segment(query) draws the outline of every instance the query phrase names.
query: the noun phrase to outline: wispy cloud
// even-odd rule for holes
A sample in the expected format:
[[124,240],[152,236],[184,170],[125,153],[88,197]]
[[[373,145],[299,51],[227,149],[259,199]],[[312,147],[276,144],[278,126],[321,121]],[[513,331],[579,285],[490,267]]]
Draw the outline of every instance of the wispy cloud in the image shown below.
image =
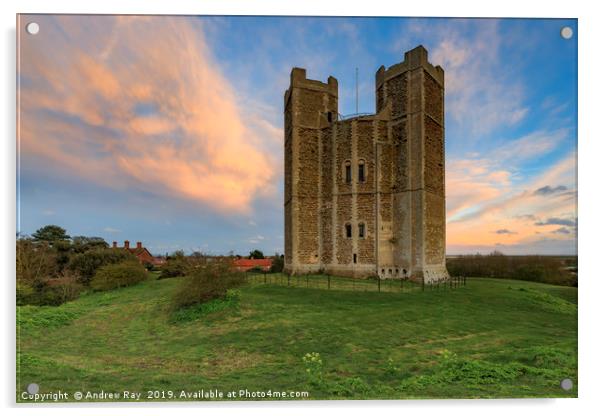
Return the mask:
[[484,154],[479,154],[477,158],[452,159],[447,163],[446,176],[448,220],[452,222],[481,215],[487,209],[505,205],[514,199],[527,197],[527,188],[535,187],[532,195],[543,195],[547,191],[559,192],[568,190],[567,185],[558,185],[554,188],[539,185],[541,181],[546,179],[564,182],[568,185],[574,184],[574,177],[570,175],[574,160],[572,156],[564,159],[537,178],[535,183],[526,185],[517,186],[517,181],[514,177],[520,172],[519,162],[524,162],[534,158],[542,157],[556,148],[567,136],[567,131],[555,132],[538,131],[510,141],[500,147],[496,147]]
[[[468,133],[475,137],[486,134],[499,127],[515,125],[523,120],[529,112],[529,107],[525,104],[524,87],[521,80],[511,75],[501,50],[503,36],[499,30],[499,21],[491,19],[479,20],[464,20],[460,19],[436,21],[431,20],[425,21],[416,19],[409,27],[411,34],[429,47],[431,62],[442,66],[446,73],[446,110],[449,116]],[[395,48],[402,48],[398,43]]]
[[122,230],[111,227],[106,227],[102,230],[108,233],[121,233],[121,231]]
[[[44,36],[24,38],[21,47],[21,119],[22,123],[21,148],[26,157],[42,160],[46,170],[64,175],[75,175],[100,185],[122,189],[136,189],[166,197],[185,199],[226,212],[250,212],[254,197],[275,195],[275,178],[278,162],[263,151],[263,135],[276,136],[279,131],[265,120],[258,120],[252,128],[244,121],[247,116],[229,82],[222,76],[197,23],[186,17],[154,17],[64,16],[59,19],[49,16],[40,16],[40,23],[44,28]],[[137,111],[142,106],[152,111]]]

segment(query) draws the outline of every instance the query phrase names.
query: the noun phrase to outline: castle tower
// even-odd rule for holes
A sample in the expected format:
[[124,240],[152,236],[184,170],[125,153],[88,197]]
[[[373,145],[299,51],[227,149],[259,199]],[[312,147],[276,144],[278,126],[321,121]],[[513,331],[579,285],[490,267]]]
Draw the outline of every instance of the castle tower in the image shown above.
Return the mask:
[[285,264],[288,272],[317,272],[320,268],[320,237],[319,210],[321,194],[317,189],[320,185],[320,168],[321,164],[319,147],[321,128],[330,125],[338,116],[338,83],[334,77],[329,77],[327,83],[306,79],[306,69],[293,68],[290,79],[290,87],[285,94],[285,231]]
[[291,273],[307,273],[321,271],[334,274],[362,277],[377,275],[383,278],[408,278],[418,281],[432,282],[448,278],[445,261],[444,74],[442,68],[429,64],[426,50],[420,45],[405,54],[404,61],[387,69],[381,67],[376,74],[376,114],[339,120],[337,109],[337,80],[330,76],[327,83],[306,79],[305,70],[296,68],[291,72],[291,84],[285,95],[285,271]]

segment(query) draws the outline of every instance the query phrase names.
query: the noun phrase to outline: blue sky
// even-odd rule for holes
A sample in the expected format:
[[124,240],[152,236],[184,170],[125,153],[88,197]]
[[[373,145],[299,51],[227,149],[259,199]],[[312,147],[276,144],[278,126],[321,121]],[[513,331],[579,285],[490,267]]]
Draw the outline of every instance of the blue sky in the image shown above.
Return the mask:
[[[25,21],[36,19],[41,28],[39,36],[21,35],[19,71],[20,87],[20,115],[19,230],[28,235],[44,224],[60,224],[72,235],[96,235],[109,241],[141,240],[156,254],[182,249],[219,253],[245,253],[256,247],[270,254],[283,249],[282,176],[282,105],[292,66],[306,67],[308,77],[325,81],[331,74],[339,80],[339,113],[355,113],[355,67],[359,72],[359,112],[374,112],[374,74],[380,65],[390,66],[402,60],[404,52],[422,43],[428,50],[431,63],[443,66],[446,76],[446,180],[448,221],[447,244],[449,254],[500,250],[509,254],[573,254],[576,249],[576,202],[577,20],[527,19],[320,18],[316,17],[192,17],[24,16]],[[570,25],[575,35],[569,40],[561,38],[559,29]]]

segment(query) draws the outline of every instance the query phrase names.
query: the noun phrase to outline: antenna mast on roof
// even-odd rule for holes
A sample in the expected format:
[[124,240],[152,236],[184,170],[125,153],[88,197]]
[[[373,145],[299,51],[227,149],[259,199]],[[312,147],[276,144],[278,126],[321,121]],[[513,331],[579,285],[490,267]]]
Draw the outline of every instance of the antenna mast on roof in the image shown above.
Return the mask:
[[359,101],[358,82],[358,67],[355,68],[356,72],[355,70],[356,92],[356,114],[360,113],[359,112]]

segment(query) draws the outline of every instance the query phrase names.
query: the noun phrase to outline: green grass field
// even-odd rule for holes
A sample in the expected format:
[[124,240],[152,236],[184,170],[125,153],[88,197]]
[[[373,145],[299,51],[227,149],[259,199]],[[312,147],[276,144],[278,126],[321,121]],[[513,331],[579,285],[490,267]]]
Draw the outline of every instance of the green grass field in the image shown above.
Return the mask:
[[[177,279],[153,280],[135,286],[109,292],[89,294],[59,307],[20,307],[17,311],[17,401],[23,402],[22,393],[32,381],[40,385],[40,392],[74,391],[139,392],[145,401],[149,391],[160,400],[169,399],[168,395],[201,390],[278,392],[307,391],[311,399],[501,398],[508,397],[577,397],[577,289],[511,280],[469,279],[467,286],[451,291],[365,292],[254,284],[241,287],[238,302],[220,310],[203,314],[196,320],[175,323],[169,312],[170,297],[181,281]],[[319,352],[321,363],[304,363],[303,356]],[[575,387],[567,393],[558,384],[565,378],[572,379]]]

